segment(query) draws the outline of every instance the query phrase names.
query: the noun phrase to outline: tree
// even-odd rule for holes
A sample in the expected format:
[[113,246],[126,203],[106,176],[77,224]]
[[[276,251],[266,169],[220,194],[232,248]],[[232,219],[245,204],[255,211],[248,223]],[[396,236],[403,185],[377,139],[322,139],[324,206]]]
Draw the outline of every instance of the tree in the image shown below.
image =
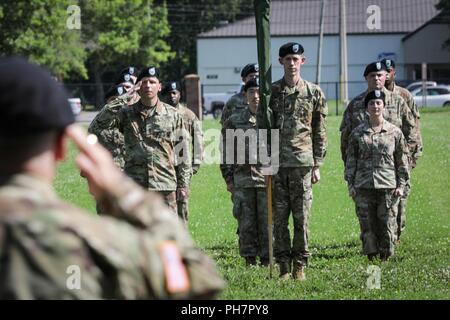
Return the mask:
[[[436,9],[441,10],[440,16],[443,20],[446,23],[450,26],[450,0],[440,0],[440,2],[436,5]],[[445,40],[444,47],[450,48],[450,37],[446,42]]]
[[100,105],[103,101],[102,75],[108,71],[116,72],[121,67],[132,64],[140,66],[147,66],[151,64],[158,65],[174,57],[169,45],[164,39],[171,32],[167,20],[167,9],[164,1],[159,5],[154,5],[153,0],[86,0],[81,2],[83,39],[88,53],[88,65],[92,71],[96,85],[96,104]]
[[186,73],[197,73],[197,48],[196,44],[197,34],[208,31],[239,19],[253,15],[253,2],[242,0],[172,0],[167,3],[168,11],[168,18],[172,30],[170,36],[167,40],[171,47],[176,52],[176,56],[163,66],[163,73],[166,79],[181,79]]
[[84,63],[86,54],[81,44],[80,31],[75,29],[69,29],[66,24],[68,16],[67,9],[72,1],[64,0],[49,0],[45,1],[39,0],[32,0],[28,1],[10,1],[0,4],[0,55],[21,55],[38,64],[46,66],[60,81],[73,73],[87,79],[87,71]]

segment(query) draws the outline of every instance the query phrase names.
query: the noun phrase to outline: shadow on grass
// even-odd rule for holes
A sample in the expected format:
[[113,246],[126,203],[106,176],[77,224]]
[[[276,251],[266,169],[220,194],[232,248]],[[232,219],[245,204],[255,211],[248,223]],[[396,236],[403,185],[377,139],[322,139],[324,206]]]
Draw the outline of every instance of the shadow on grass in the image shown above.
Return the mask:
[[311,250],[313,253],[313,257],[325,259],[329,260],[333,260],[346,259],[355,256],[360,256],[361,253],[359,249],[361,245],[359,241],[352,241],[344,243],[339,243],[327,245],[315,245],[311,246]]

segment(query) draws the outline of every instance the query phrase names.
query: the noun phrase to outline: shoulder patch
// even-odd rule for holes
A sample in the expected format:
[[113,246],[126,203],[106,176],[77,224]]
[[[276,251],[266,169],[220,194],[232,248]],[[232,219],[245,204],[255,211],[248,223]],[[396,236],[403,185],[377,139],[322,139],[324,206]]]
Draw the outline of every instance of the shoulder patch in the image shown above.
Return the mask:
[[159,245],[158,250],[163,264],[166,281],[166,288],[169,293],[173,294],[188,291],[190,288],[190,284],[186,268],[183,264],[181,256],[177,246],[174,241],[166,241]]

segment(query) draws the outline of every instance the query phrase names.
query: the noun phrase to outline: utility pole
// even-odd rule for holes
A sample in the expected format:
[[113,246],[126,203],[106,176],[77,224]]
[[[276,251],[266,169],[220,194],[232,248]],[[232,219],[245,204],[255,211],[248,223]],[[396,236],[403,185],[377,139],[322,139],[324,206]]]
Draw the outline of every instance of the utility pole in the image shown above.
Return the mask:
[[340,66],[341,98],[341,102],[344,108],[348,102],[348,72],[347,49],[346,24],[346,7],[345,0],[340,0],[339,14],[340,26]]
[[317,57],[317,63],[316,80],[316,84],[320,85],[321,78],[321,74],[322,54],[322,50],[324,26],[324,18],[325,4],[326,0],[322,0],[321,3],[321,11],[320,24],[319,39]]

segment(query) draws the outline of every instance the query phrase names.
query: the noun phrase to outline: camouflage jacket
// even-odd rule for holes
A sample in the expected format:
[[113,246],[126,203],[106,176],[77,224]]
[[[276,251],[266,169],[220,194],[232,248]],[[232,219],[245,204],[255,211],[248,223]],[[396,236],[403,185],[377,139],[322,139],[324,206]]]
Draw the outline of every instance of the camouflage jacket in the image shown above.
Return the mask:
[[[123,170],[125,162],[124,157],[124,139],[123,135],[119,130],[117,126],[117,121],[110,121],[106,122],[98,121],[98,113],[95,119],[92,121],[88,129],[89,133],[95,134],[98,138],[99,143],[108,150],[111,154],[116,165]],[[108,108],[117,105],[123,106],[127,106],[126,99],[120,96],[115,99],[107,104]],[[102,107],[105,108],[106,106]]]
[[115,123],[124,136],[125,154],[125,163],[124,170],[127,175],[131,177],[142,186],[150,190],[165,191],[172,191],[178,188],[185,188],[189,186],[191,174],[191,164],[186,153],[185,158],[179,156],[177,151],[188,150],[187,140],[182,117],[172,106],[159,101],[155,107],[145,107],[141,101],[128,107],[123,107],[119,105],[111,106],[106,105],[97,116],[96,120],[105,125]]
[[408,151],[403,134],[396,126],[384,120],[381,132],[375,134],[370,126],[369,122],[364,122],[352,131],[347,151],[347,156],[345,170],[345,179],[349,185],[355,188],[380,189],[387,189],[404,188],[409,177],[408,158],[407,159]]
[[[409,150],[409,156],[417,149],[417,138],[414,119],[411,112],[402,98],[398,95],[389,91],[385,88],[382,89],[386,96],[385,101],[384,119],[395,125],[396,127],[400,128],[406,140]],[[340,126],[341,136],[341,153],[344,164],[347,158],[346,153],[351,132],[362,123],[368,120],[368,116],[364,102],[365,97],[368,92],[366,91],[354,98],[349,104],[344,112],[343,118]]]
[[416,150],[413,151],[412,156],[417,160],[423,153],[423,142],[420,129],[420,115],[418,107],[413,98],[412,94],[406,89],[396,85],[397,84],[393,83],[391,88],[386,88],[389,90],[399,95],[403,98],[410,110],[412,114],[415,121],[416,137],[417,141],[417,145]]
[[[274,129],[279,129],[279,148],[280,154],[279,159],[281,167],[303,167],[322,166],[327,147],[326,122],[326,118],[328,111],[327,103],[324,95],[320,87],[305,80],[301,79],[295,87],[291,88],[287,86],[284,78],[272,84],[272,93],[270,98],[269,107],[271,113],[273,117],[272,121]],[[262,112],[262,107],[257,110]],[[260,114],[257,119],[261,119]]]
[[184,299],[212,297],[223,289],[224,283],[213,263],[193,242],[186,229],[168,209],[157,194],[147,192],[137,186],[131,179],[124,177],[124,181],[104,199],[108,207],[109,216],[95,216],[60,200],[50,185],[31,175],[20,174],[0,180],[0,299]]
[[203,160],[203,135],[201,122],[193,112],[183,104],[179,103],[175,108],[181,114],[186,130],[188,134],[189,150],[191,153],[190,159],[192,159],[192,165],[195,166],[197,171]]
[[[233,186],[244,188],[265,187],[265,182],[264,177],[261,172],[261,168],[258,162],[258,139],[256,123],[256,115],[251,113],[248,107],[244,109],[234,110],[233,114],[225,121],[222,132],[224,161],[220,166],[222,175],[226,182],[233,181]],[[239,155],[244,157],[239,161]],[[236,140],[233,137],[238,136]],[[228,163],[233,159],[232,163]],[[249,146],[252,142],[252,147]]]
[[244,92],[240,92],[229,98],[229,99],[226,103],[223,109],[221,119],[221,125],[223,126],[225,122],[233,113],[235,109],[242,109],[246,108],[246,106]]

